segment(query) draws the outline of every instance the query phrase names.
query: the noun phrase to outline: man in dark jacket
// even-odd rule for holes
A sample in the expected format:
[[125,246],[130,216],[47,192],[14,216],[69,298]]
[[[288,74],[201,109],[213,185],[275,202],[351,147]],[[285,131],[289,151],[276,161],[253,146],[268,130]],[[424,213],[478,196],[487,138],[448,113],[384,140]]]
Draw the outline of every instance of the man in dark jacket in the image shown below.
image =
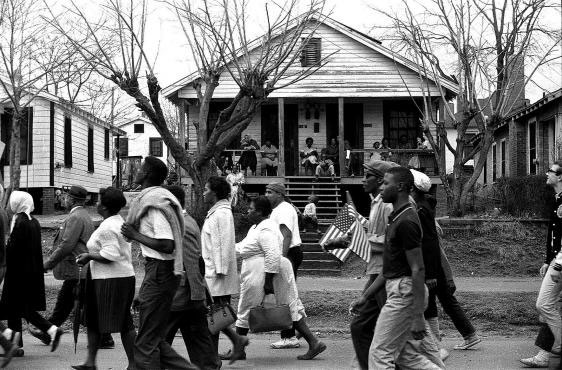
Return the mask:
[[[77,255],[88,252],[86,244],[94,229],[93,222],[84,206],[88,192],[81,186],[72,186],[67,194],[66,207],[70,212],[68,216],[60,227],[55,237],[50,257],[44,264],[44,271],[53,270],[54,279],[63,280],[52,315],[48,320],[56,326],[61,326],[66,320],[73,309],[74,301],[74,292],[79,280],[79,269],[75,260]],[[30,327],[30,333],[46,344],[50,344],[50,337],[42,331]],[[85,279],[85,269],[80,278]]]
[[[195,220],[184,211],[184,224],[185,232],[183,238],[183,262],[186,273],[185,283],[180,284],[173,300],[167,331],[166,341],[171,345],[178,329],[181,331],[191,362],[203,370],[218,370],[221,366],[221,362],[209,331],[206,316],[207,311],[206,304],[206,284],[204,280],[204,263],[201,267],[200,260],[201,256],[200,231]],[[177,198],[183,208],[185,208],[185,192],[180,186],[170,186],[166,188]]]

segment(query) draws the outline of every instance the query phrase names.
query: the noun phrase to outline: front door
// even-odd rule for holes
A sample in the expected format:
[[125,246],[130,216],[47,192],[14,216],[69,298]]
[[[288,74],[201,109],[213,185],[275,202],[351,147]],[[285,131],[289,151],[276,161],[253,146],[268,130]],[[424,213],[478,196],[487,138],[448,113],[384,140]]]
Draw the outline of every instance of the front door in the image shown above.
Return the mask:
[[294,176],[298,175],[299,163],[298,128],[298,104],[284,104],[284,144],[285,174],[288,176]]

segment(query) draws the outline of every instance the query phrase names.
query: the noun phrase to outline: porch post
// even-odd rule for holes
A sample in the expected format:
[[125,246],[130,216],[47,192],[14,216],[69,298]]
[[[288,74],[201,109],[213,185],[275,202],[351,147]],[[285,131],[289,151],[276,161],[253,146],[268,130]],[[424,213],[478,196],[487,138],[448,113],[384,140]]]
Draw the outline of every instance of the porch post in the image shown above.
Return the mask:
[[[179,141],[182,148],[186,149],[186,109],[186,103],[185,99],[180,99],[179,105],[178,110],[179,108],[179,125],[178,129]],[[175,164],[179,182],[181,186],[182,180],[182,172],[183,170],[179,164],[175,162]],[[169,147],[168,150],[169,152]]]
[[339,159],[340,177],[343,177],[344,172],[345,168],[345,161],[344,138],[344,97],[340,97],[338,100],[338,126],[339,128],[338,133]]
[[284,142],[284,98],[280,97],[278,100],[278,126],[279,132],[278,151],[278,176],[284,176],[285,174]]

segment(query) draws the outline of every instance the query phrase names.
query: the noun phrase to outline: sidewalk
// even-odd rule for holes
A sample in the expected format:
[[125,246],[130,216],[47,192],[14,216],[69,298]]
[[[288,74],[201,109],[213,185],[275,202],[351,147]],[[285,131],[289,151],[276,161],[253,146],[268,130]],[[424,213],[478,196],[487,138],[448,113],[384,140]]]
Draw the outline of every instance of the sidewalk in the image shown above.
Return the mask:
[[[538,292],[542,281],[539,277],[533,278],[487,277],[460,277],[455,279],[457,291],[466,292],[517,292],[521,293],[530,292]],[[329,291],[354,290],[362,290],[367,279],[316,277],[303,276],[298,278],[297,283],[300,292],[324,290]],[[45,275],[45,286],[60,286],[62,282],[54,279],[51,272]],[[138,271],[136,277],[136,283],[137,289],[141,285],[144,275],[144,271]]]

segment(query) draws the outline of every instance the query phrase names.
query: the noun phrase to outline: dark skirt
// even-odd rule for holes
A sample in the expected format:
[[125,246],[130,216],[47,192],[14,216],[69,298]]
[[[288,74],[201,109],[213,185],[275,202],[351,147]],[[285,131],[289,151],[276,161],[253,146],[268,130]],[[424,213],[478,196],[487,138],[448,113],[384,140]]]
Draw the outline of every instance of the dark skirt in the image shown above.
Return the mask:
[[135,290],[135,276],[122,278],[100,279],[92,279],[89,273],[86,288],[85,325],[92,330],[96,330],[100,333],[115,333],[133,330],[134,326],[131,313],[131,306],[134,298]]

